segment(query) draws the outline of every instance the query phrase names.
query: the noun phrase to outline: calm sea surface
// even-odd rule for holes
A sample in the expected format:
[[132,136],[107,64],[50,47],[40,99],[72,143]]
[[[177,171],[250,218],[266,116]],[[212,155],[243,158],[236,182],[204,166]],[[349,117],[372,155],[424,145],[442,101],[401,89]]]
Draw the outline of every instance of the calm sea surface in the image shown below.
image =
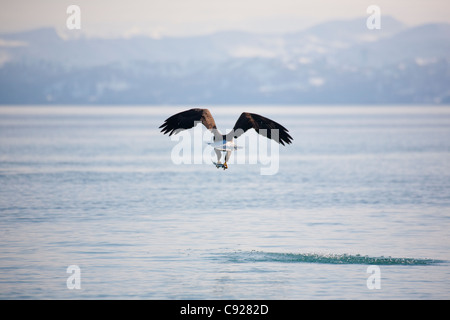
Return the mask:
[[[228,170],[216,169],[207,158],[196,164],[176,164],[173,150],[181,143],[159,133],[158,126],[169,116],[186,108],[162,107],[100,107],[0,106],[0,299],[450,299],[450,107],[421,106],[345,107],[209,107],[220,129],[231,129],[242,111],[252,111],[276,120],[289,129],[294,140],[292,145],[279,148],[278,169],[273,175],[262,175],[260,170],[266,166],[260,161],[236,162],[237,154],[232,155]],[[248,147],[236,152],[258,160]],[[200,143],[200,152],[203,156],[210,146]],[[76,266],[74,273],[67,273],[68,266]],[[192,159],[199,148],[193,146]],[[78,283],[80,288],[68,289]]]

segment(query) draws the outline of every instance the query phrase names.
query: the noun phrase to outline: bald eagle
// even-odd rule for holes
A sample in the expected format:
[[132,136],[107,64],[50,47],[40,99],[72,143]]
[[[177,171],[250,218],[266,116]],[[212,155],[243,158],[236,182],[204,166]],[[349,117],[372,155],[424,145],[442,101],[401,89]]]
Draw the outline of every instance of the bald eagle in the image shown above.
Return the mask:
[[[213,117],[208,109],[194,108],[173,115],[166,119],[160,127],[162,133],[171,135],[187,129],[193,128],[197,122],[201,122],[207,129],[213,133],[214,137],[214,141],[213,145],[218,161],[215,165],[218,168],[222,167],[224,170],[228,168],[227,163],[230,157],[232,150],[237,148],[233,141],[248,130],[253,128],[258,133],[283,145],[291,143],[293,139],[289,134],[287,129],[280,124],[272,120],[257,114],[245,112],[242,113],[236,122],[232,131],[226,134],[221,134],[217,128]],[[226,152],[223,165],[220,161],[223,152]]]

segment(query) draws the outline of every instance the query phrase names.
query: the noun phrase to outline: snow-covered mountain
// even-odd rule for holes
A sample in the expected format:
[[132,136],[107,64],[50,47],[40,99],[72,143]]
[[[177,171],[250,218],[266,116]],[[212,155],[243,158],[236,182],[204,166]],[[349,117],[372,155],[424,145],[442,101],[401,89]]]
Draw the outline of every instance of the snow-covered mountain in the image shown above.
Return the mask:
[[414,27],[407,27],[393,18],[383,17],[381,30],[368,30],[365,19],[327,22],[295,33],[270,35],[231,31],[193,37],[155,39],[147,37],[108,39],[72,37],[69,30],[62,36],[52,29],[39,29],[20,33],[0,35],[0,104],[32,103],[79,104],[176,104],[287,103],[292,104],[315,103],[450,103],[450,24],[433,24]]

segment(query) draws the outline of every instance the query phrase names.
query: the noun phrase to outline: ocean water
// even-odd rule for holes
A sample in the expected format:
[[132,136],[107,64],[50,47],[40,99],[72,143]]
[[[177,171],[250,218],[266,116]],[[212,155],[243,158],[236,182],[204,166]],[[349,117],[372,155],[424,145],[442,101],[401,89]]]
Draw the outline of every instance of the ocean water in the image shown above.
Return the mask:
[[[181,143],[159,133],[158,127],[171,114],[186,109],[182,107],[124,107],[0,106],[0,299],[450,299],[450,107],[422,106],[286,107],[227,106],[209,107],[220,129],[232,128],[241,111],[254,111],[273,119],[287,127],[294,140],[292,145],[278,148],[276,172],[264,176],[260,169],[267,166],[249,146],[232,155],[228,170],[216,169],[207,158],[197,163],[178,164],[173,150]],[[202,156],[207,147],[203,140],[198,150],[193,145],[192,160],[200,149]],[[258,161],[236,162],[239,154]]]

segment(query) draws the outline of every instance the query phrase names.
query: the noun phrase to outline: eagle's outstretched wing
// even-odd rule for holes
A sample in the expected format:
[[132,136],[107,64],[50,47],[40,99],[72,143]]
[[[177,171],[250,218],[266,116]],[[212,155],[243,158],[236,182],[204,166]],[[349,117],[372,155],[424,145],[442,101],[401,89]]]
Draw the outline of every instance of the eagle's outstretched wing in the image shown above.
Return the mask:
[[241,135],[248,130],[252,128],[258,133],[283,145],[292,143],[293,138],[289,134],[287,129],[280,124],[272,120],[257,114],[243,112],[237,121],[232,132],[228,133],[237,138]]
[[169,137],[173,134],[177,134],[179,131],[192,128],[195,126],[196,122],[201,121],[204,126],[209,130],[215,133],[217,130],[215,122],[209,110],[205,109],[195,108],[175,114],[168,118],[160,127],[163,134],[169,133]]

